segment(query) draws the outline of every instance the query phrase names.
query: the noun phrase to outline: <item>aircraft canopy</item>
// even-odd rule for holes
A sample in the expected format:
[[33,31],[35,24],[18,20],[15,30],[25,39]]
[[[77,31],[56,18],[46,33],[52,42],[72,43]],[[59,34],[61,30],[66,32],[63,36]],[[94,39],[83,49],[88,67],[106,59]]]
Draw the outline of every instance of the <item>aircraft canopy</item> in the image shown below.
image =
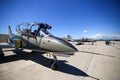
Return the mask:
[[[24,23],[17,25],[16,30],[18,33],[18,34],[23,35],[29,35],[36,36],[40,36],[42,32],[42,35],[50,35],[50,34],[46,29],[46,31],[41,29],[39,32],[38,30],[40,23],[35,22],[33,23]],[[36,33],[37,33],[37,34],[36,35]]]

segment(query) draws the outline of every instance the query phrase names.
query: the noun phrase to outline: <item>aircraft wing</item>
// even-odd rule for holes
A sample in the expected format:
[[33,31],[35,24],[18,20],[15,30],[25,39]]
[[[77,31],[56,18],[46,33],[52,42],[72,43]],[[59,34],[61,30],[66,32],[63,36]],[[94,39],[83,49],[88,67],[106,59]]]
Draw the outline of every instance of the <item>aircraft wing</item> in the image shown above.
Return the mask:
[[5,48],[15,48],[13,46],[7,43],[0,43],[0,49]]

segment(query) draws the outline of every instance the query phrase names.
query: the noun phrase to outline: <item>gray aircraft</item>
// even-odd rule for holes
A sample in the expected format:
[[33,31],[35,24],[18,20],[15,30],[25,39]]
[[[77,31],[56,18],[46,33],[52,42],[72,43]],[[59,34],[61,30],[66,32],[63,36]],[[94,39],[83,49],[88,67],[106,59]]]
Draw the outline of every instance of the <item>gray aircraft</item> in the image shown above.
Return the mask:
[[64,39],[71,42],[77,42],[76,46],[77,45],[84,45],[85,42],[91,42],[92,46],[94,43],[96,41],[88,38],[75,39],[74,39],[69,35],[68,34],[66,38],[64,38]]
[[49,51],[49,54],[53,56],[53,62],[51,64],[51,69],[57,69],[57,60],[56,56],[60,55],[63,56],[68,55],[70,56],[74,54],[74,52],[77,52],[78,51],[73,45],[62,39],[51,34],[47,31],[44,31],[40,30],[36,35],[36,31],[38,31],[38,25],[41,23],[34,22],[32,23],[25,23],[19,24],[16,28],[16,32],[17,30],[18,35],[16,35],[12,34],[12,32],[10,26],[8,28],[9,36],[8,40],[8,44],[4,45],[6,44],[0,45],[0,58],[4,58],[4,54],[3,53],[2,48],[10,48],[21,49],[19,48],[24,49],[29,49],[33,51],[31,52],[35,52],[35,51],[48,53]]

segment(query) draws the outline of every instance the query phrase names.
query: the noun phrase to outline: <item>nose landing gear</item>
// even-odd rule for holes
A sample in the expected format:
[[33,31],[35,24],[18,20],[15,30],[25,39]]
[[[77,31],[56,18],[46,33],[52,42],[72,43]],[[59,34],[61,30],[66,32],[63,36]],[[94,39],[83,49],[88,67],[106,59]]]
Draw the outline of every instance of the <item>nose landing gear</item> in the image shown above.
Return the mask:
[[54,54],[53,56],[53,60],[54,59],[51,63],[50,65],[51,69],[56,70],[57,70],[57,58]]

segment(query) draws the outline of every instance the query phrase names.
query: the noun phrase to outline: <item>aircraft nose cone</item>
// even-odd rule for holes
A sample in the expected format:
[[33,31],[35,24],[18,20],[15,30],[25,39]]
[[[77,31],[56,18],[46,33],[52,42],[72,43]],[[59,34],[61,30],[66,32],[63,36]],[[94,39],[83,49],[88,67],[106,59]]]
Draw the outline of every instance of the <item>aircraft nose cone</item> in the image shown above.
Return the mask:
[[69,51],[72,52],[77,52],[78,50],[71,44],[66,41],[61,41],[60,39],[60,41],[63,46],[65,50],[69,52]]
[[56,37],[53,38],[56,39],[58,44],[59,50],[59,51],[64,52],[77,52],[78,51],[73,45],[66,41],[60,38]]

